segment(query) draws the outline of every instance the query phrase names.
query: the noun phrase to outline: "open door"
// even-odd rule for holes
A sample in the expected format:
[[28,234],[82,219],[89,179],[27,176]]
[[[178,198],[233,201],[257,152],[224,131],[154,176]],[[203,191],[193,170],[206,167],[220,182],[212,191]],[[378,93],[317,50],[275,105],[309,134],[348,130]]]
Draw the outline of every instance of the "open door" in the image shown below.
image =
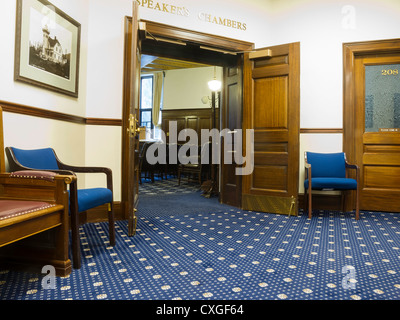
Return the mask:
[[122,200],[124,211],[124,215],[128,220],[128,235],[131,236],[135,235],[137,219],[136,214],[139,197],[139,108],[140,86],[141,46],[139,34],[138,4],[135,0],[133,3],[133,12],[132,19],[126,19],[125,28],[126,28],[125,51],[125,62],[128,72],[126,72],[124,80],[124,103],[128,104],[130,108],[123,113],[122,138],[122,148],[123,152],[122,157],[122,166],[127,169],[122,178]]
[[[226,127],[231,132],[235,141],[237,138],[233,136],[238,133],[237,129],[242,129],[242,104],[243,100],[242,93],[243,81],[242,68],[243,62],[242,55],[238,55],[236,65],[225,67],[223,75],[224,80],[223,101],[221,116],[222,124],[221,128],[225,129]],[[241,208],[242,176],[236,174],[236,168],[241,167],[234,162],[232,164],[224,163],[224,144],[225,142],[222,138],[221,156],[222,154],[221,169],[221,177],[220,200],[222,203]]]
[[[292,43],[259,49],[244,55],[243,99],[244,103],[243,112],[243,135],[246,129],[254,129],[254,169],[252,174],[243,176],[242,197],[242,209],[276,213],[297,215],[298,210],[299,160],[299,122],[300,88],[300,43]],[[244,144],[243,150],[247,150],[243,138]]]

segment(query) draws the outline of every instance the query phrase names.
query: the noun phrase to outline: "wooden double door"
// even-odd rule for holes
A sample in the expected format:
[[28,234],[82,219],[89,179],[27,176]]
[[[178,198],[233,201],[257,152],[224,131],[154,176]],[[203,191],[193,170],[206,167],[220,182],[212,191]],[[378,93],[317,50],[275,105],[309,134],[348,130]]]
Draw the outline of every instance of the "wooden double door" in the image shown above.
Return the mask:
[[[133,235],[135,231],[138,196],[138,161],[139,147],[137,127],[140,78],[140,57],[142,53],[193,61],[224,67],[224,86],[222,91],[220,109],[220,129],[225,128],[239,134],[242,129],[242,156],[246,156],[246,163],[240,165],[235,163],[225,164],[222,156],[220,176],[220,201],[243,209],[265,211],[286,214],[297,214],[299,155],[299,91],[300,86],[299,43],[288,44],[254,50],[252,43],[205,34],[140,20],[137,15],[137,3],[133,2],[133,19],[126,18],[125,64],[122,141],[122,208],[129,223],[129,234]],[[247,165],[251,168],[243,175],[237,173]],[[246,139],[248,130],[252,131],[252,140]],[[225,149],[221,140],[221,151]]]
[[344,148],[349,160],[360,167],[360,210],[400,212],[400,39],[387,40],[344,44],[345,103],[344,108]]

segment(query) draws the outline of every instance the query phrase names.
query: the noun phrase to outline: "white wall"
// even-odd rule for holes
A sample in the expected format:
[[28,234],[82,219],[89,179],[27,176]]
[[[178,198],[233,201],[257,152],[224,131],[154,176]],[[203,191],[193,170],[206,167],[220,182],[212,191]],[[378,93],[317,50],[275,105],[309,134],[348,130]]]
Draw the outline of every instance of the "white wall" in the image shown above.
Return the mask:
[[[54,5],[82,24],[81,35],[80,76],[79,87],[79,98],[74,98],[20,82],[14,81],[14,56],[16,13],[16,0],[2,0],[0,4],[0,41],[1,45],[0,56],[0,100],[16,103],[78,116],[86,116],[86,87],[87,41],[88,33],[87,24],[88,4],[80,0],[73,0],[67,1],[57,0],[51,1]],[[85,126],[66,122],[8,113],[4,111],[4,140],[5,146],[12,146],[29,149],[31,148],[54,147],[61,160],[71,164],[85,165]],[[79,177],[80,184],[85,185],[84,177]]]
[[[211,92],[208,86],[208,82],[214,78],[214,67],[206,67],[202,68],[196,68],[176,70],[170,70],[165,72],[164,87],[164,103],[163,110],[175,109],[211,108],[210,107],[209,103],[205,104],[201,101],[202,97],[207,96],[211,97]],[[218,67],[216,69],[216,79],[222,81],[222,68]]]

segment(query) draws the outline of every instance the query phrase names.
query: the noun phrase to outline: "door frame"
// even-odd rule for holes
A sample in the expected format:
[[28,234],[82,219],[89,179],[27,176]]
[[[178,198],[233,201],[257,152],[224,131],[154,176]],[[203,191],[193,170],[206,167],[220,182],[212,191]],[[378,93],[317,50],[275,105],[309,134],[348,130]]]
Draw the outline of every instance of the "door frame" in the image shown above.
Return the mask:
[[[213,52],[241,53],[254,50],[254,43],[229,38],[180,28],[147,20],[140,20],[138,21],[146,24],[146,32],[152,35],[165,40],[165,45],[170,45],[171,41],[178,41],[190,43],[206,47],[209,51],[211,56]],[[126,134],[127,122],[130,113],[129,108],[130,95],[133,92],[126,85],[130,83],[129,79],[130,75],[130,62],[131,49],[128,44],[128,40],[131,36],[131,31],[129,27],[132,23],[132,17],[126,16],[125,21],[124,35],[125,39],[124,57],[123,80],[124,85],[123,90],[122,117],[122,128],[121,173],[121,206],[123,219],[128,219],[129,215],[127,208],[127,202],[129,198],[126,175],[129,169],[128,154],[129,150],[126,150],[127,142]]]
[[356,157],[355,154],[355,133],[354,129],[356,117],[355,102],[356,97],[355,92],[355,84],[354,63],[357,56],[364,56],[380,54],[396,53],[400,53],[400,39],[389,39],[387,40],[383,40],[347,43],[343,43],[343,149],[349,162],[354,162]]
[[[361,42],[343,43],[343,150],[346,154],[347,160],[351,163],[362,164],[356,163],[357,156],[356,155],[356,132],[355,127],[357,114],[356,113],[356,98],[355,59],[358,57],[366,57],[381,54],[400,54],[400,39],[385,39],[387,40],[365,41]],[[345,209],[350,210],[355,207],[355,198],[353,195],[345,204]],[[354,178],[354,173],[352,177]]]

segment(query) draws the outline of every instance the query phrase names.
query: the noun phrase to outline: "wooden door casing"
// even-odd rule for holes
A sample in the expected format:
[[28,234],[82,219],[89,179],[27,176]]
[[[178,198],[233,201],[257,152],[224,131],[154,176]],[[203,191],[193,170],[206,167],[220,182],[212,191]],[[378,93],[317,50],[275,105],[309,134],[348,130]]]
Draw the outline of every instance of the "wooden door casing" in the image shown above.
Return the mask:
[[[360,209],[363,210],[400,212],[400,190],[399,186],[400,178],[400,132],[365,132],[365,66],[372,65],[400,64],[400,39],[385,40],[350,43],[343,44],[344,71],[344,126],[343,145],[349,162],[356,163],[360,168]],[[354,198],[346,204],[346,209],[351,209],[355,207]]]
[[136,119],[139,119],[140,75],[140,67],[141,49],[140,45],[139,32],[138,3],[134,0],[133,5],[133,13],[132,18],[125,18],[125,65],[124,82],[123,103],[126,108],[123,108],[122,121],[122,184],[121,201],[124,212],[124,216],[128,221],[128,232],[129,236],[135,235],[137,219],[136,214],[139,197],[139,134],[132,127],[137,127]]
[[400,132],[365,132],[365,67],[369,65],[382,65],[383,69],[385,64],[400,64],[400,55],[389,57],[386,56],[382,57],[377,56],[371,57],[359,57],[355,59],[355,75],[356,81],[355,85],[356,95],[355,107],[357,116],[355,120],[356,139],[355,144],[356,163],[358,163],[360,168],[360,209],[365,210],[390,211],[400,211]]

